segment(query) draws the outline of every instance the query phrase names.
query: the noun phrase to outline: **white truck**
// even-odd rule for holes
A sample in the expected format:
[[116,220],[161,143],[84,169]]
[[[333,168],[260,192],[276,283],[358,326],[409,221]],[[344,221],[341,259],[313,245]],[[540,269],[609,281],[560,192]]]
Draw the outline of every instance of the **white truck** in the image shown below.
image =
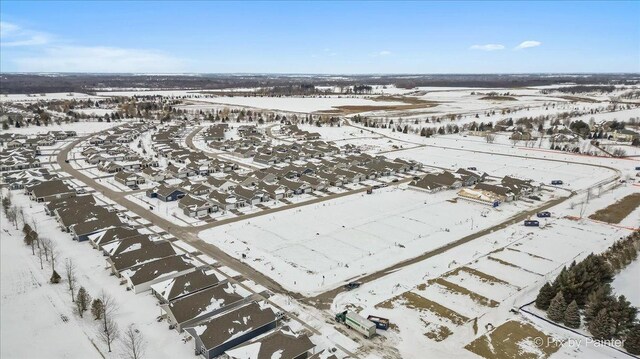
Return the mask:
[[344,322],[347,326],[362,334],[367,338],[369,338],[376,334],[376,324],[352,311],[346,311],[336,314],[336,321],[340,322]]

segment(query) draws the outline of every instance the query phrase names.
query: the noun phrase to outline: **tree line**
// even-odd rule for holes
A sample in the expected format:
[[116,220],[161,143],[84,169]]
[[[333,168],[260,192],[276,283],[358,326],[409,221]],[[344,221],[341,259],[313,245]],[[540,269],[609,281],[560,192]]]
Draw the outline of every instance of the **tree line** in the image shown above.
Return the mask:
[[619,339],[624,340],[624,347],[629,353],[640,354],[640,324],[637,320],[637,308],[632,305],[624,295],[615,296],[610,284],[616,272],[620,271],[637,258],[640,247],[640,231],[636,231],[627,237],[616,242],[605,252],[599,255],[591,254],[578,263],[574,262],[568,267],[564,267],[554,281],[545,283],[539,292],[535,301],[535,305],[538,309],[545,310],[548,318],[555,322],[563,324],[570,328],[578,329],[582,326],[591,333],[593,337],[600,340]]

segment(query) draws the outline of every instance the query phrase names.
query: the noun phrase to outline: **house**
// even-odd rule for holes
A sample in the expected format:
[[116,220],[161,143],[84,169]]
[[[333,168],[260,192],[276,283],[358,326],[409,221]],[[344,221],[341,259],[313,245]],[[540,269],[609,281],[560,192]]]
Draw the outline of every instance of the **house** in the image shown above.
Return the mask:
[[[123,224],[118,216],[115,212],[107,212],[97,216],[93,217],[83,222],[69,226],[69,230],[75,240],[80,241],[88,240],[88,236],[108,229],[114,227],[120,226]],[[99,206],[94,208],[100,208]]]
[[191,327],[184,328],[194,340],[195,349],[195,353],[202,356],[207,359],[212,359],[222,354],[227,350],[232,348],[269,331],[277,327],[278,317],[272,308],[263,303],[252,302],[229,312],[223,313],[206,320]]
[[164,172],[161,171],[157,169],[150,167],[146,167],[145,169],[141,171],[142,176],[151,181],[155,182],[159,182],[164,180],[165,178]]
[[271,359],[275,358],[282,359],[305,359],[310,358],[313,353],[315,346],[308,336],[303,334],[298,334],[285,326],[271,333],[264,334],[225,352],[226,356],[230,359]]
[[483,183],[478,183],[474,188],[474,190],[478,190],[482,191],[486,196],[499,198],[501,202],[506,202],[514,200],[516,196],[510,188],[500,185],[494,184],[490,184],[485,182]]
[[147,197],[153,198],[157,198],[164,202],[169,202],[177,200],[183,198],[186,194],[184,191],[172,186],[167,186],[163,184],[153,189],[147,190],[146,193]]
[[144,177],[141,176],[134,173],[129,172],[125,171],[120,171],[122,172],[119,172],[114,175],[114,179],[118,182],[126,186],[132,186],[136,185],[143,184],[145,181]]
[[144,263],[127,269],[121,272],[121,276],[127,281],[127,287],[135,292],[134,293],[138,294],[150,289],[152,285],[161,281],[185,274],[196,270],[196,262],[188,255],[184,254],[166,257]]
[[215,269],[197,269],[197,270],[156,283],[151,286],[151,291],[161,302],[165,304],[219,284],[226,283],[226,277]]
[[442,171],[444,172],[433,174],[428,174],[421,178],[422,179],[412,181],[411,184],[412,186],[420,188],[429,192],[433,192],[445,189],[455,189],[460,188],[463,184],[461,176],[457,174],[454,174],[448,171]]
[[33,200],[37,202],[47,202],[52,200],[73,197],[76,195],[76,191],[61,180],[49,180],[26,188],[26,192],[30,197]]
[[91,195],[82,195],[84,196],[79,196],[64,198],[53,200],[45,204],[45,213],[51,216],[55,215],[55,211],[58,209],[67,208],[79,207],[87,205],[95,206],[95,198]]
[[278,184],[287,188],[291,190],[293,193],[297,195],[306,193],[310,193],[312,190],[311,186],[306,182],[302,181],[292,181],[288,179],[284,178],[283,178],[279,180]]
[[[111,267],[113,273],[118,275],[122,271],[140,264],[154,260],[176,255],[176,251],[170,243],[166,241],[160,241],[156,242],[149,240],[142,240],[132,244],[131,238],[128,238],[119,243],[129,243],[125,246],[122,244],[115,254],[111,255],[107,260],[107,264]],[[104,246],[106,251],[108,246]]]
[[619,142],[629,142],[633,141],[634,138],[640,138],[640,134],[634,131],[626,129],[623,129],[619,130],[615,130],[611,135],[613,140]]
[[216,204],[219,208],[227,211],[230,210],[245,206],[245,202],[243,198],[238,198],[235,194],[231,193],[217,191],[213,191],[209,194],[208,198]]
[[206,183],[210,185],[213,188],[222,191],[226,191],[230,189],[231,189],[237,185],[237,183],[229,180],[225,178],[213,177],[208,177],[206,181]]
[[227,282],[197,292],[172,301],[167,304],[161,304],[160,306],[166,316],[168,323],[180,332],[186,327],[205,319],[227,310],[235,308],[245,303],[249,300],[251,293],[235,284]]
[[198,218],[206,216],[210,213],[218,211],[218,206],[215,204],[201,198],[194,197],[191,195],[187,195],[178,201],[178,207],[183,210],[183,213],[188,216],[194,218]]
[[120,226],[112,227],[104,231],[92,234],[88,236],[88,240],[92,245],[95,249],[101,249],[105,245],[118,241],[118,242],[131,237],[134,237],[141,234],[139,231],[130,227],[124,225]]
[[507,197],[496,192],[478,188],[462,188],[458,193],[458,197],[464,199],[485,204],[492,205],[497,202],[505,202],[507,199]]
[[269,197],[266,193],[259,189],[250,189],[246,187],[242,186],[236,186],[233,191],[236,196],[236,198],[240,198],[244,200],[247,204],[251,205],[255,205],[264,201],[268,201]]

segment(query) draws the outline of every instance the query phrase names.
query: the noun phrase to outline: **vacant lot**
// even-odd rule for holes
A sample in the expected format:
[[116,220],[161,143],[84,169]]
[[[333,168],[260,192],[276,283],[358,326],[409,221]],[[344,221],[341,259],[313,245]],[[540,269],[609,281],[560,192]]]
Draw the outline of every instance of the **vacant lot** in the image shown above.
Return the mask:
[[600,210],[599,210],[590,216],[588,218],[609,223],[619,223],[638,207],[640,206],[640,193],[635,193],[625,197],[617,202]]
[[219,247],[234,257],[243,258],[255,268],[277,281],[284,287],[297,292],[310,294],[333,288],[355,277],[382,269],[445,245],[460,238],[498,223],[518,212],[527,209],[531,205],[522,202],[506,204],[497,209],[465,201],[450,202],[456,195],[456,191],[447,191],[431,194],[415,190],[390,187],[377,190],[371,195],[357,194],[321,203],[262,216],[201,232],[200,238]]
[[464,348],[478,355],[488,359],[498,358],[503,359],[536,359],[547,358],[552,354],[559,350],[559,346],[548,336],[529,324],[516,321],[508,321],[498,327],[490,333],[476,339]]

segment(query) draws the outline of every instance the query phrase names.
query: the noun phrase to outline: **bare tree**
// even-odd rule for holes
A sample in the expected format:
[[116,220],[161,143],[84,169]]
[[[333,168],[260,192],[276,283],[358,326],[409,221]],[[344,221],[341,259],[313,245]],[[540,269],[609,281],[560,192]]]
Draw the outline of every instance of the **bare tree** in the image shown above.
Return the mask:
[[103,329],[102,326],[97,328],[97,333],[99,338],[103,342],[108,346],[108,351],[111,352],[111,345],[119,336],[119,330],[116,322],[111,319],[108,319]]
[[626,152],[624,149],[620,148],[615,148],[612,153],[613,157],[622,158],[622,157],[626,157]]
[[18,229],[17,220],[17,211],[15,206],[16,205],[12,206],[5,211],[6,216],[9,221],[9,222],[13,224],[16,230]]
[[119,307],[117,303],[113,297],[106,292],[107,291],[102,290],[98,298],[102,304],[102,315],[104,330],[108,330],[107,329],[108,322],[112,315],[113,315],[118,311]]
[[47,237],[42,237],[44,238],[40,238],[39,241],[40,242],[44,252],[45,258],[45,259],[48,263],[50,261],[49,256],[50,251],[51,239]]
[[65,275],[67,280],[68,288],[70,292],[73,303],[75,300],[75,296],[74,294],[77,282],[76,272],[75,274],[76,268],[75,263],[68,257],[65,261]]
[[142,334],[138,330],[133,327],[133,325],[129,325],[127,329],[123,334],[122,340],[123,352],[123,356],[129,359],[140,359],[144,357],[146,346],[146,342]]
[[[41,269],[45,269],[43,267],[43,258],[45,257],[44,250],[44,246],[42,245],[38,245],[38,255],[40,263]],[[38,241],[39,243],[39,240]]]
[[56,242],[53,241],[49,239],[49,244],[48,242],[49,249],[49,253],[51,265],[52,270],[55,271],[55,265],[56,261],[59,256],[59,251],[58,251]]

